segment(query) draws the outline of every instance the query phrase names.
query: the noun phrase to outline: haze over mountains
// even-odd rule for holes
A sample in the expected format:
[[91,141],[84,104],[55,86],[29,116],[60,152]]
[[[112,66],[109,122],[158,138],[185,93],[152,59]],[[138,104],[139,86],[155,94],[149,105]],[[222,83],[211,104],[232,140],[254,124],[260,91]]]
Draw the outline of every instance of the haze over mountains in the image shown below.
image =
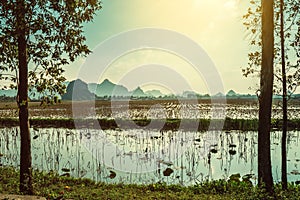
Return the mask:
[[[141,87],[137,87],[134,91],[129,91],[125,86],[116,84],[107,79],[105,79],[102,83],[98,84],[94,83],[86,83],[78,79],[77,80],[71,81],[68,86],[66,94],[62,96],[62,100],[86,100],[95,98],[106,99],[111,97],[116,98],[129,98],[127,97],[134,98],[174,98],[178,97],[187,98],[211,98],[208,94],[201,95],[196,93],[192,91],[184,91],[181,95],[167,94],[163,94],[160,90],[152,89],[154,90],[144,91]],[[227,98],[239,98],[241,97],[246,98],[256,98],[256,95],[242,95],[235,93],[232,89],[226,94]],[[75,81],[77,89],[72,98],[73,88]],[[221,93],[213,95],[218,97],[224,97],[225,95]]]
[[[125,86],[116,84],[107,79],[105,79],[101,84],[93,83],[86,83],[83,81],[78,79],[70,82],[65,82],[66,86],[66,93],[62,96],[62,100],[82,100],[103,99],[116,98],[123,99],[121,98],[145,99],[166,98],[164,99],[181,98],[210,98],[209,94],[198,94],[193,91],[184,91],[181,95],[169,94],[165,94],[160,91],[156,89],[145,91],[140,87],[137,87],[134,91],[129,91]],[[226,95],[219,93],[212,96],[215,97],[222,97],[226,96],[226,98],[257,98],[256,95],[244,94],[237,94],[234,90],[229,90]],[[17,93],[16,90],[7,89],[9,90],[0,90],[0,98],[5,99],[4,97],[15,97]],[[39,100],[40,95],[30,93],[29,98],[33,100]],[[294,98],[300,98],[300,94],[295,94],[291,96]],[[73,95],[74,84],[76,87],[76,91]],[[280,98],[282,97],[274,95],[273,98]]]
[[[111,97],[120,98],[130,97],[137,98],[141,98],[152,97],[156,96],[159,92],[154,90],[152,95],[152,91],[147,91],[147,93],[146,93],[139,87],[132,91],[130,91],[125,87],[121,85],[118,85],[113,83],[107,79],[105,79],[102,83],[98,84],[94,83],[90,83],[88,84],[78,79],[77,80],[71,81],[68,86],[67,89],[66,93],[62,97],[63,100],[86,100],[96,98],[94,97],[101,98],[107,98]],[[74,84],[76,87],[76,94],[75,92],[72,99],[72,96],[73,90]]]

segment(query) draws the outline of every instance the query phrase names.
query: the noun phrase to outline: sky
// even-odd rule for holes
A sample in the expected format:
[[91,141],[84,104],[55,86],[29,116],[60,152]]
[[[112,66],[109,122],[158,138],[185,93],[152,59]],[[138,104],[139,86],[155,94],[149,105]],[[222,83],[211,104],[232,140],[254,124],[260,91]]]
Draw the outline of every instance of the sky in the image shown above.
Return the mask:
[[[248,38],[248,33],[243,25],[242,17],[250,5],[248,1],[242,0],[128,0],[102,0],[102,8],[97,14],[93,22],[85,25],[84,30],[88,45],[93,52],[88,58],[80,58],[75,62],[66,67],[65,77],[69,80],[80,78],[87,82],[101,82],[107,78],[115,83],[124,85],[132,90],[139,85],[145,90],[159,89],[165,92],[179,93],[185,90],[193,90],[200,93],[207,93],[226,92],[232,89],[238,93],[254,93],[253,89],[258,83],[257,79],[242,77],[242,68],[246,68],[248,60],[247,55],[249,51]],[[199,52],[199,59],[192,59]],[[158,35],[154,36],[153,30],[158,31]],[[149,44],[147,40],[152,40]]]

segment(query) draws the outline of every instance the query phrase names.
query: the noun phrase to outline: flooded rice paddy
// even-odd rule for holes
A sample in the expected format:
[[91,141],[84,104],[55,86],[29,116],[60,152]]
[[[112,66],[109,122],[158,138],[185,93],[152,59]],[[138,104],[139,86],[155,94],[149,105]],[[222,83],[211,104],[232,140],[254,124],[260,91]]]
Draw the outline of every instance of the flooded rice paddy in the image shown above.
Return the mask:
[[[74,118],[74,113],[76,113],[76,109],[79,109],[78,113],[80,113],[80,118],[95,119],[111,118],[134,119],[196,119],[203,118],[201,119],[218,118],[218,113],[220,114],[219,118],[224,118],[223,113],[224,111],[225,116],[233,119],[237,118],[244,119],[258,119],[258,105],[256,100],[250,100],[246,102],[236,102],[212,106],[211,102],[205,102],[199,103],[191,101],[178,102],[172,101],[163,101],[161,102],[151,101],[144,103],[148,101],[137,101],[129,102],[119,101],[112,104],[108,101],[98,103],[93,102],[75,103],[72,108],[72,103],[66,102],[60,105],[44,106],[32,106],[29,111],[31,119],[38,118],[57,119]],[[300,106],[299,101],[288,106],[288,119],[300,119]],[[10,104],[3,108],[5,109],[0,109],[0,117],[5,118],[18,118],[17,108],[10,108]],[[282,118],[281,106],[276,103],[273,106],[272,118],[277,119]],[[212,111],[212,107],[216,108],[215,112]]]
[[[175,183],[185,185],[193,184],[207,180],[226,179],[233,174],[250,175],[253,183],[257,184],[257,132],[223,131],[196,132],[174,131],[160,131],[139,129],[135,130],[100,130],[92,129],[76,130],[57,128],[31,128],[32,144],[32,156],[33,168],[46,171],[54,170],[63,176],[69,176],[89,178],[98,181],[113,183],[132,183],[145,184],[158,182]],[[18,167],[19,163],[20,135],[18,128],[2,128],[0,132],[0,164]],[[288,135],[288,181],[300,180],[300,172],[299,131],[290,131]],[[280,181],[281,132],[271,132],[271,145],[273,178],[276,182]]]

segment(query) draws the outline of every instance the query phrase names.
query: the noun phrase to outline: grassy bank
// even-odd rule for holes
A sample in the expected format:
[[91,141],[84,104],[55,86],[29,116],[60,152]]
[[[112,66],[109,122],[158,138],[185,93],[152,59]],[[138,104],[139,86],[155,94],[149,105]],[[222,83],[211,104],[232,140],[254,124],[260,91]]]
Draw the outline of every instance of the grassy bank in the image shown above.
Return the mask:
[[[275,185],[275,196],[269,196],[263,191],[249,184],[248,180],[244,181],[240,181],[239,179],[233,178],[228,181],[221,180],[210,182],[206,182],[193,186],[185,187],[177,185],[167,185],[159,183],[148,185],[107,184],[103,183],[97,183],[87,179],[76,179],[68,177],[62,177],[54,172],[49,173],[34,171],[34,189],[36,195],[43,196],[49,199],[131,199],[211,199],[300,199],[300,186],[290,184],[288,191],[281,191],[279,185]],[[19,178],[18,173],[15,169],[7,167],[0,167],[0,193],[9,194],[19,194],[18,189],[18,182]]]
[[[111,119],[99,119],[95,120],[87,119],[79,119],[75,121],[75,123],[73,119],[37,119],[30,119],[30,125],[35,127],[48,128],[46,127],[63,128],[67,128],[71,129],[78,128],[91,128],[112,129],[120,128],[123,129],[130,129],[135,128],[135,124],[139,127],[145,127],[151,123],[151,128],[155,129],[155,128],[163,130],[176,130],[180,129],[185,130],[193,130],[204,131],[218,129],[219,127],[223,127],[223,130],[235,130],[250,131],[254,131],[258,129],[258,119],[236,119],[226,118],[225,121],[221,120],[214,120],[212,124],[210,119],[166,119],[168,120],[160,119],[156,119],[152,120],[146,119],[137,119],[132,121],[125,119],[120,119],[116,122],[115,120]],[[18,119],[14,118],[0,118],[0,127],[13,127],[18,126]],[[300,130],[300,119],[294,119],[288,121],[288,130]],[[278,119],[273,119],[271,127],[275,130],[281,130],[282,126],[282,120]]]

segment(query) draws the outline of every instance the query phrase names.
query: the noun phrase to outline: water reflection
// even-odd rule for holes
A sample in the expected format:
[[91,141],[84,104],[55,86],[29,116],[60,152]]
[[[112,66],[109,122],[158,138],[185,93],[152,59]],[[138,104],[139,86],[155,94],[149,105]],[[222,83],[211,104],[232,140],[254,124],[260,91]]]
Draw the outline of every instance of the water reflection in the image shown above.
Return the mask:
[[[243,176],[247,174],[252,177],[252,183],[257,183],[256,177],[257,165],[257,133],[233,131],[221,132],[187,132],[179,131],[173,132],[169,131],[165,132],[144,130],[130,130],[126,131],[116,130],[75,130],[46,128],[48,129],[32,129],[32,154],[33,168],[47,171],[54,170],[65,176],[84,177],[99,181],[107,182],[144,183],[162,182],[188,185],[207,180],[220,179],[227,179],[232,174],[239,173]],[[0,164],[18,167],[19,162],[20,137],[18,128],[5,128],[0,130]],[[299,166],[300,156],[298,152],[299,146],[299,131],[293,131],[288,134],[287,148],[288,156],[288,181],[300,180]],[[273,132],[271,138],[272,166],[274,181],[280,181],[281,171],[280,173],[281,132]]]

